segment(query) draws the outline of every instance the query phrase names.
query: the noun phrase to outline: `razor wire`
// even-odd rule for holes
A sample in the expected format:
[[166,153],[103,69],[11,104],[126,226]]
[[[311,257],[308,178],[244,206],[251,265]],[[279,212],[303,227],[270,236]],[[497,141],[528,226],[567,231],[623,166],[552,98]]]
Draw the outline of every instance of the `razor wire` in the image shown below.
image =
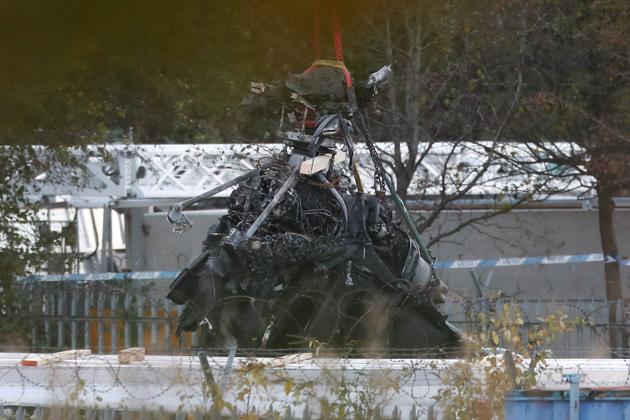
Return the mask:
[[[443,382],[445,372],[456,367],[462,360],[400,359],[352,359],[310,353],[309,358],[293,361],[283,358],[241,356],[236,358],[234,370],[227,379],[227,388],[221,397],[232,406],[222,412],[227,416],[276,414],[276,418],[317,418],[322,403],[344,402],[343,398],[355,398],[345,401],[349,410],[372,410],[373,418],[408,419],[426,418],[430,411],[439,418],[440,410],[434,400],[439,391],[450,385]],[[106,418],[113,413],[125,418],[193,418],[211,414],[213,401],[204,389],[204,374],[197,356],[147,356],[145,360],[121,366],[114,356],[93,355],[45,366],[22,366],[20,362],[29,354],[0,354],[0,416],[4,418],[39,418],[53,414],[57,410],[69,417],[77,414],[92,418]],[[582,386],[586,388],[626,387],[630,385],[630,361],[622,359],[552,359],[538,374],[538,387],[542,389],[567,389],[561,374],[574,371],[583,375]],[[224,357],[211,357],[208,361],[214,378],[221,378],[228,360]],[[481,371],[483,363],[481,358],[475,370]]]

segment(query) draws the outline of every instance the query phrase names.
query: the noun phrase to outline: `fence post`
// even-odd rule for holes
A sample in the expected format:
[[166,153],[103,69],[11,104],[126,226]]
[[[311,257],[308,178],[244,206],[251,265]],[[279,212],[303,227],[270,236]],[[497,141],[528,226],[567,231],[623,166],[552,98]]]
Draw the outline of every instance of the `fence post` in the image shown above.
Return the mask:
[[104,320],[103,322],[105,298],[104,293],[101,289],[97,296],[97,330],[98,354],[104,354]]
[[51,346],[51,338],[50,333],[51,335],[50,324],[50,315],[53,314],[51,306],[51,301],[49,294],[44,293],[42,299],[43,304],[44,326],[45,344],[48,350]]
[[616,306],[617,314],[616,318],[617,322],[614,327],[616,336],[620,346],[617,350],[617,357],[622,358],[626,358],[626,350],[627,344],[625,338],[626,335],[624,326],[625,322],[625,303],[622,299],[618,299]]
[[[42,305],[39,299],[39,294],[35,293],[34,283],[28,283],[26,287],[28,288],[29,304],[28,306],[31,319],[31,341],[32,351],[37,351],[37,325],[40,320]],[[37,305],[35,304],[36,298],[38,303]],[[35,313],[35,308],[37,308],[37,313]]]
[[110,354],[116,354],[117,350],[117,343],[118,325],[117,312],[118,300],[119,296],[117,292],[114,291],[110,297],[110,306],[111,312],[110,316],[111,322],[111,339]]
[[73,285],[71,293],[70,311],[71,313],[71,343],[72,349],[78,349],[78,338],[77,323],[76,319],[77,315],[77,291],[75,286]]
[[165,349],[171,348],[170,347],[170,336],[171,334],[170,329],[171,331],[170,325],[171,321],[170,319],[171,305],[169,300],[166,300],[164,307],[165,314],[166,318],[165,317],[166,322],[164,324],[164,343]]
[[144,296],[138,295],[136,300],[137,308],[137,338],[139,347],[144,347],[144,324],[143,320],[144,316]]
[[124,328],[124,348],[128,348],[132,347],[131,342],[131,328],[129,320],[131,313],[131,307],[132,295],[127,292],[124,299],[124,311],[125,315]]
[[151,348],[154,353],[157,346],[158,327],[156,322],[157,312],[155,299],[151,299],[150,306],[151,326]]
[[91,348],[90,332],[90,311],[91,303],[93,292],[90,285],[86,285],[84,292],[84,346],[87,350]]
[[57,316],[59,317],[57,325],[58,325],[57,338],[57,347],[60,351],[64,346],[64,325],[65,293],[65,289],[64,285],[60,285],[59,290],[57,294]]
[[563,379],[570,384],[570,392],[569,396],[570,400],[570,420],[579,420],[579,414],[580,396],[579,385],[581,377],[582,376],[578,373],[574,374],[567,374],[563,375]]

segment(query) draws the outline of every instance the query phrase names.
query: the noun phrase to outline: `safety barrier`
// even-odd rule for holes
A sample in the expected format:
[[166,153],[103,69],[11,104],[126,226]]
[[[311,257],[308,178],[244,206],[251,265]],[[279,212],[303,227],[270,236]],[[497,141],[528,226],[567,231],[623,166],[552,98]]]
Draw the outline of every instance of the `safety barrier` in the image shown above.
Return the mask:
[[[439,391],[449,386],[445,380],[455,369],[461,369],[461,359],[440,360],[432,359],[353,359],[319,356],[311,352],[276,358],[234,358],[228,371],[229,359],[224,357],[205,357],[205,364],[196,356],[148,356],[142,361],[121,366],[112,355],[92,355],[41,366],[23,366],[22,361],[30,355],[22,353],[0,353],[0,418],[70,418],[136,419],[141,418],[178,419],[219,418],[214,409],[213,398],[208,391],[208,385],[216,385],[230,408],[225,403],[222,418],[323,418],[322,411],[338,403],[343,404],[343,410],[335,418],[435,419],[444,418],[436,401]],[[582,388],[626,387],[630,384],[630,367],[628,359],[548,359],[540,368],[538,385],[548,389],[567,389],[568,385],[563,380],[563,373],[580,373]],[[482,366],[473,371],[481,373]]]
[[[607,255],[600,253],[582,254],[515,257],[460,260],[437,260],[433,265],[438,271],[467,269],[490,268],[546,266],[566,264],[571,265],[578,264],[618,262],[621,266],[630,267],[630,259],[624,259]],[[135,258],[131,258],[123,253],[116,254],[110,257],[111,265],[118,268],[138,266],[150,268],[167,266],[169,270],[177,270],[183,268],[199,254],[197,253],[174,252],[167,250],[163,250],[158,252],[154,252],[150,255],[144,255]],[[102,263],[97,259],[90,261],[90,267],[101,267]],[[173,274],[169,272],[160,272],[164,276],[169,276]],[[81,266],[78,259],[75,266]],[[76,275],[79,279],[83,275]]]
[[609,255],[605,256],[600,253],[592,253],[590,254],[564,255],[525,257],[518,257],[495,259],[459,260],[447,261],[439,261],[434,264],[436,269],[451,269],[474,268],[501,267],[524,266],[564,264],[588,263],[597,262],[605,262],[607,263],[615,261],[624,266],[630,266],[630,260],[623,260]]

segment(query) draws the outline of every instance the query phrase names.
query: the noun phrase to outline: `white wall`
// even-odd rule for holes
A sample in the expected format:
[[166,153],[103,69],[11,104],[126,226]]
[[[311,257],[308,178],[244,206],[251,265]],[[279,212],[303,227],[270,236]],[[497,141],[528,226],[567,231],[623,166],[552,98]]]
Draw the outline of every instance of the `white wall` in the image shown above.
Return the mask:
[[[535,256],[601,253],[597,216],[597,211],[569,210],[519,210],[493,218],[483,223],[469,227],[433,246],[430,250],[440,261]],[[484,277],[492,275],[490,288],[503,290],[506,294],[524,298],[604,298],[603,263],[580,263],[543,266],[509,267],[477,269],[477,273]],[[163,213],[145,215],[146,235],[146,270],[178,271],[200,252],[202,242],[209,226],[217,221],[223,211],[210,210],[199,212],[186,212],[193,223],[193,229],[181,234],[173,233]],[[617,210],[615,217],[618,243],[622,257],[630,258],[630,210]],[[480,215],[477,211],[444,213],[430,230],[422,234],[427,240],[438,232],[448,230],[465,220]],[[470,270],[465,269],[441,270],[441,277],[452,288],[467,293],[472,291],[473,285]],[[630,294],[630,267],[623,267],[622,278],[626,297]]]
[[[433,254],[441,260],[473,259],[601,253],[597,211],[567,210],[519,210],[493,218],[475,227],[470,227],[432,247]],[[593,263],[563,264],[542,266],[510,267],[477,269],[477,273],[486,276],[492,273],[491,287],[519,297],[566,298],[604,298],[603,262]],[[623,258],[630,258],[630,210],[618,210],[614,216],[620,253]],[[442,270],[442,277],[453,289],[470,289],[473,285],[470,270]],[[471,217],[479,216],[479,212],[446,213],[434,229],[423,234],[429,238],[432,233],[447,230]],[[630,270],[625,266],[622,271],[625,296],[629,291]]]

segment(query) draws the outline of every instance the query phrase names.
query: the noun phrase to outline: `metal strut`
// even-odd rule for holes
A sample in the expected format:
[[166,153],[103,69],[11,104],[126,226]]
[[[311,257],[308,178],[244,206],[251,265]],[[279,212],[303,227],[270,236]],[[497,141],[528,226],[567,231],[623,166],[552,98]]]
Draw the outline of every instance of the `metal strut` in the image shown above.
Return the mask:
[[299,179],[299,173],[300,165],[298,164],[292,171],[290,175],[281,187],[275,194],[271,200],[244,234],[239,229],[235,228],[232,229],[226,242],[227,243],[234,247],[238,247],[242,242],[251,238],[265,221],[277,205],[283,200],[284,196],[288,190],[296,185]]
[[229,181],[208,191],[194,197],[188,199],[180,203],[175,205],[167,215],[167,219],[173,227],[173,231],[179,233],[186,231],[192,227],[192,224],[182,211],[199,202],[215,195],[226,189],[236,185],[245,180],[249,179],[258,172],[258,169],[254,169]]

